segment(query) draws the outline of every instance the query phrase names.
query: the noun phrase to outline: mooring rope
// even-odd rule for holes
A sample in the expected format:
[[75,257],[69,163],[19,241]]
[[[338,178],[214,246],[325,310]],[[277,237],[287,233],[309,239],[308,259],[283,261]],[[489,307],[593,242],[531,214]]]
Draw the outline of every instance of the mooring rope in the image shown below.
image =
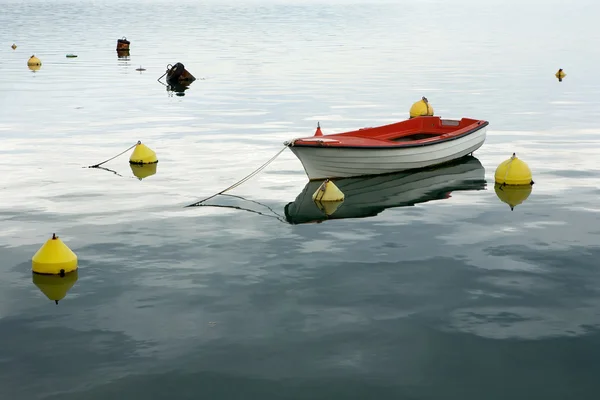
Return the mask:
[[272,215],[266,214],[262,212],[245,208],[239,206],[217,205],[208,205],[202,204],[197,206],[202,207],[212,207],[223,208],[227,208],[245,211],[257,214],[263,216],[267,217],[274,218],[280,221],[280,222],[287,223],[283,218],[277,215]]
[[[103,170],[114,173],[116,175],[121,177],[125,177],[124,176],[120,174],[116,171],[109,169],[105,167],[93,167],[94,169],[95,168]],[[93,168],[91,167],[90,167],[87,168]]]
[[244,196],[240,196],[229,194],[223,194],[223,196],[227,196],[237,198],[246,201],[251,202],[264,207],[271,211],[272,213],[281,218],[283,218],[283,216],[282,216],[276,212],[269,206],[260,202],[253,200],[242,197]]
[[157,79],[157,81],[164,85],[165,84],[161,82],[161,79],[170,72],[173,67],[171,64],[167,64],[166,71],[162,76]]
[[217,196],[222,194],[239,186],[247,181],[257,174],[265,168],[279,156],[288,146],[284,146],[278,153],[257,169],[250,174],[240,180],[227,188],[200,201],[190,204],[183,208],[198,206],[202,203]]
[[132,149],[137,145],[141,143],[139,140],[138,142],[130,147],[124,151],[113,157],[100,163],[90,166],[86,167],[89,168],[96,168],[122,155]]

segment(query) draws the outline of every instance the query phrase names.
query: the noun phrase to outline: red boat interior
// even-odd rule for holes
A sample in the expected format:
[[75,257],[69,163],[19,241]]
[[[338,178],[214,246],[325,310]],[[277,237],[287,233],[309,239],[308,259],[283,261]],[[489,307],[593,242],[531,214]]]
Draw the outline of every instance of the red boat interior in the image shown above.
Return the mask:
[[369,128],[363,128],[353,131],[327,135],[322,135],[319,127],[314,137],[298,139],[294,142],[294,146],[367,147],[397,147],[432,144],[436,142],[453,139],[473,132],[487,125],[486,121],[467,118],[463,118],[459,120],[449,120],[436,116],[422,116],[392,124]]

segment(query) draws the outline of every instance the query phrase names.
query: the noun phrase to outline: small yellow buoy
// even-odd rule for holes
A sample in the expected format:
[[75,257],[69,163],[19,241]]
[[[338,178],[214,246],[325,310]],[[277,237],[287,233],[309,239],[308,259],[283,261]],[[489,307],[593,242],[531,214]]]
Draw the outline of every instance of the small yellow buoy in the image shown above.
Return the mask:
[[433,108],[429,103],[426,97],[422,97],[422,99],[416,102],[411,106],[410,111],[410,118],[421,116],[433,116],[434,112]]
[[531,171],[526,163],[516,157],[516,153],[514,153],[509,159],[502,162],[497,168],[495,174],[495,182],[504,185],[529,185],[533,184]]
[[150,164],[157,163],[158,161],[157,157],[155,152],[143,144],[139,140],[130,158],[130,164]]
[[12,43],[14,44],[10,47],[14,50],[17,48],[16,44]]
[[512,211],[514,207],[524,202],[528,198],[532,191],[532,185],[505,185],[496,183],[494,187],[497,197],[503,202],[509,205]]
[[55,305],[66,296],[67,292],[71,289],[78,279],[78,271],[76,270],[66,274],[63,277],[54,275],[43,275],[35,273],[32,274],[32,278],[33,282],[48,299],[55,301]]
[[52,238],[47,241],[35,254],[32,258],[32,269],[34,273],[52,275],[59,275],[63,276],[67,273],[71,272],[77,269],[78,265],[78,260],[76,254],[71,251],[54,233]]
[[42,65],[41,60],[33,55],[28,59],[27,64],[29,66],[40,66]]
[[558,78],[559,81],[563,81],[562,80],[566,75],[566,74],[561,67],[555,74],[555,77]]
[[156,174],[157,168],[157,163],[147,164],[134,164],[130,163],[130,167],[134,175],[140,180]]

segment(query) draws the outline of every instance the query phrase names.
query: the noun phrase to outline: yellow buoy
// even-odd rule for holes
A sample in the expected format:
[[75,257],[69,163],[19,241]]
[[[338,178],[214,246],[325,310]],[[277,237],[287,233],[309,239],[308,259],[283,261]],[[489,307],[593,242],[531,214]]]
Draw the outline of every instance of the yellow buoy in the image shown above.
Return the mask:
[[344,200],[344,195],[341,191],[333,182],[328,179],[326,179],[313,194],[312,199],[313,201],[328,202],[336,202]]
[[47,241],[35,254],[32,258],[32,268],[33,272],[40,274],[55,275],[59,275],[63,276],[67,273],[71,272],[77,269],[78,265],[78,260],[76,254],[71,251],[54,233],[52,238]]
[[494,187],[496,195],[501,201],[509,205],[512,211],[514,207],[524,202],[528,198],[532,191],[532,185],[505,185],[496,183]]
[[561,81],[566,75],[566,74],[561,67],[555,74],[556,78],[560,79],[558,80]]
[[48,299],[55,301],[55,305],[66,296],[67,292],[71,289],[78,279],[78,272],[76,269],[75,271],[68,273],[63,276],[51,275],[41,275],[34,272],[32,278],[33,282]]
[[158,161],[157,157],[155,152],[143,144],[139,140],[130,158],[130,164],[150,164],[157,163]]
[[134,175],[140,180],[156,174],[157,168],[157,163],[147,164],[131,164],[130,162],[130,167]]
[[29,66],[40,66],[42,65],[41,60],[33,55],[28,59],[27,64]]
[[410,119],[418,116],[433,116],[434,112],[433,107],[429,103],[426,97],[422,97],[422,99],[416,102],[411,106],[410,111]]
[[29,65],[28,68],[30,70],[34,72],[35,72],[41,69],[41,66],[39,65]]
[[495,174],[495,182],[500,184],[509,185],[529,185],[533,184],[531,171],[525,162],[517,158],[515,153],[509,159],[502,162],[497,168]]
[[16,44],[12,43],[14,44],[10,47],[14,50],[17,48]]

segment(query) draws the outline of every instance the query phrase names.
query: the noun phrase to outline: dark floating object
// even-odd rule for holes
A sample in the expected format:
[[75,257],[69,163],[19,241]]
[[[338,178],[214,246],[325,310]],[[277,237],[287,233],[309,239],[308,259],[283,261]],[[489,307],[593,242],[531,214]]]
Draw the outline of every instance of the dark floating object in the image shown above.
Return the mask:
[[116,50],[118,51],[125,50],[129,51],[130,41],[128,41],[124,36],[122,39],[118,39],[117,42],[117,46]]
[[188,85],[197,79],[193,75],[186,70],[183,64],[179,62],[172,66],[168,65],[166,75],[167,73],[167,83],[172,84],[177,83],[181,85]]
[[75,54],[67,54],[66,57],[69,58],[76,58],[79,57]]
[[[157,80],[165,86],[168,92],[174,92],[178,96],[185,96],[184,92],[192,82],[196,80],[196,79],[190,72],[186,70],[184,65],[178,62],[174,65],[168,64],[166,72]],[[165,84],[160,80],[166,76],[167,84]]]
[[137,71],[141,71],[139,72],[143,71],[146,71],[146,69],[141,66],[140,67],[135,70]]

